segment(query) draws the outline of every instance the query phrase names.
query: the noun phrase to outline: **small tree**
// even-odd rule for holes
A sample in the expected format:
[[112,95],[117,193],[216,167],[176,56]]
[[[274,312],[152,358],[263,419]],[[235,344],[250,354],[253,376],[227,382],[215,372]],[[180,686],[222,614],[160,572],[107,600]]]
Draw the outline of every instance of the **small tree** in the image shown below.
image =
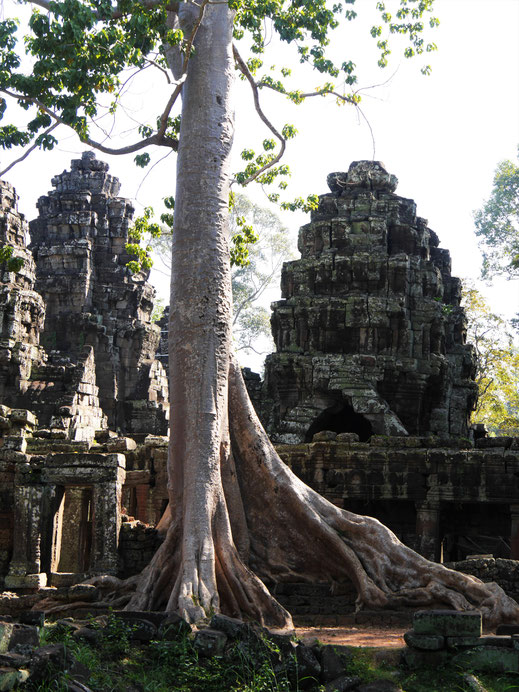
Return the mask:
[[[288,230],[282,223],[279,217],[270,210],[253,203],[243,195],[235,195],[233,207],[231,213],[231,229],[239,230],[242,226],[236,222],[240,218],[240,224],[247,223],[257,235],[257,241],[248,246],[247,262],[233,266],[231,279],[232,285],[234,310],[233,323],[233,332],[238,350],[251,350],[257,353],[273,350],[274,345],[270,327],[270,312],[261,301],[267,290],[279,285],[282,263],[294,257],[294,246]],[[265,346],[260,351],[256,350],[259,339]]]
[[482,272],[483,278],[491,279],[495,276],[503,275],[511,279],[519,278],[519,163],[515,163],[511,160],[506,160],[499,163],[494,176],[492,193],[482,208],[474,213],[476,231],[483,254],[483,265]]
[[470,281],[464,281],[463,302],[468,321],[467,341],[473,344],[476,352],[476,382],[478,386],[478,403],[472,417],[472,423],[482,423],[494,435],[519,435],[519,349],[515,346],[510,325],[503,317],[492,312],[487,302]]

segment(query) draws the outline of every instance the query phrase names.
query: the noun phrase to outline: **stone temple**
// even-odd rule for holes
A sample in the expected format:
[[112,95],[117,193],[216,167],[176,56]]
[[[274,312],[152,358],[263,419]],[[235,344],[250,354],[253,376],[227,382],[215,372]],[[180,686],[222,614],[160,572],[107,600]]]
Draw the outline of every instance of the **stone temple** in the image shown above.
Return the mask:
[[356,433],[363,442],[373,435],[468,436],[469,415],[476,399],[473,346],[466,344],[466,326],[459,279],[452,277],[449,251],[439,248],[438,236],[427,226],[427,220],[417,216],[415,202],[395,195],[397,180],[378,162],[359,161],[351,165],[348,173],[332,173],[327,177],[331,193],[322,195],[309,223],[300,229],[298,244],[302,259],[284,264],[282,279],[283,300],[273,304],[272,329],[277,351],[266,359],[267,394],[273,400],[267,425],[275,440],[286,443],[310,441],[321,430]]
[[[519,593],[519,566],[514,577],[499,578],[508,557],[519,559],[519,441],[514,438],[474,438],[468,422],[476,397],[473,349],[466,341],[466,320],[460,304],[460,281],[451,276],[449,252],[439,247],[438,237],[416,213],[414,201],[395,195],[396,180],[380,162],[354,162],[347,173],[329,174],[329,189],[298,236],[301,259],[284,264],[281,300],[273,304],[272,327],[277,351],[266,358],[265,379],[245,371],[251,397],[283,460],[310,485],[341,507],[380,518],[406,543],[431,559],[456,560],[471,554],[490,554],[484,568],[512,594]],[[120,196],[120,182],[109,174],[107,165],[88,152],[52,180],[52,190],[38,200],[38,217],[28,224],[19,209],[16,193],[9,183],[0,181],[0,246],[8,245],[23,262],[19,272],[0,262],[0,588],[27,593],[37,588],[69,587],[94,574],[134,575],[148,563],[160,540],[154,527],[167,505],[167,445],[168,401],[167,318],[152,322],[154,293],[145,271],[132,276],[125,264],[131,259],[126,250],[133,214],[132,202]],[[355,595],[346,591],[339,601],[330,595],[328,585],[270,585],[294,614],[319,604],[319,613],[353,610]]]

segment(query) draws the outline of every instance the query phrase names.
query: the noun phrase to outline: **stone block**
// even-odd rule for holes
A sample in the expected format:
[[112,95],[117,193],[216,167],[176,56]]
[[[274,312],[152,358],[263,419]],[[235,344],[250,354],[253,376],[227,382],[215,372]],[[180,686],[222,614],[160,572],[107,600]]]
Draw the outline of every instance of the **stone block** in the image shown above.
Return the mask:
[[192,631],[191,625],[179,615],[174,613],[168,613],[166,618],[161,623],[158,630],[159,637],[166,640],[173,640],[185,635],[190,634]]
[[322,671],[322,678],[325,682],[329,682],[341,677],[346,673],[345,665],[342,659],[337,652],[334,647],[330,645],[325,645],[320,650],[320,655]]
[[467,648],[472,648],[481,644],[481,639],[477,636],[467,636],[449,636],[445,637],[445,641],[446,645],[449,650],[457,650]]
[[35,651],[31,659],[30,667],[31,673],[31,681],[38,682],[55,676],[57,670],[61,669],[65,666],[67,658],[67,651],[64,643],[58,643],[40,647]]
[[337,434],[336,441],[340,443],[354,444],[359,442],[359,438],[358,434],[350,432],[342,433]]
[[336,432],[324,430],[314,434],[312,438],[312,442],[326,442],[335,441],[337,437],[337,433]]
[[98,593],[98,589],[94,585],[88,584],[75,584],[69,588],[68,593],[68,599],[71,601],[84,601],[91,602],[97,599]]
[[31,411],[24,409],[12,409],[10,416],[11,421],[18,424],[27,425],[33,427],[37,425],[38,421],[35,415]]
[[47,582],[47,575],[44,573],[37,573],[39,574],[17,575],[13,575],[9,574],[5,577],[4,584],[7,589],[38,589],[46,586]]
[[355,690],[358,686],[361,681],[360,677],[352,675],[342,675],[336,679],[327,683],[325,687],[325,692],[346,692],[349,690]]
[[506,635],[484,635],[479,640],[479,645],[484,646],[488,646],[509,648],[513,648],[513,637]]
[[445,644],[445,637],[438,634],[418,634],[413,630],[404,633],[404,639],[407,645],[418,650],[431,651],[437,651],[443,649]]
[[41,627],[45,624],[45,612],[38,610],[28,610],[20,612],[17,617],[18,621],[22,624],[31,625]]
[[13,628],[9,642],[8,649],[10,651],[18,651],[22,652],[28,648],[37,647],[39,646],[39,628],[29,625],[15,623]]
[[52,571],[49,576],[49,582],[51,586],[60,588],[61,587],[69,587],[79,583],[83,581],[87,576],[83,573],[71,573],[63,572],[57,573]]
[[477,611],[430,610],[422,610],[415,613],[413,619],[413,627],[416,634],[439,634],[447,636],[472,636],[477,637],[481,636],[482,630],[482,622],[481,613]]
[[519,651],[510,648],[494,647],[478,647],[455,655],[452,659],[452,664],[464,669],[469,669],[480,672],[496,673],[519,672]]
[[406,648],[403,652],[403,659],[406,665],[412,670],[423,667],[439,667],[444,665],[451,660],[452,654],[446,650],[434,651],[420,651],[416,649]]
[[0,667],[0,691],[3,692],[13,689],[26,682],[30,676],[30,672],[24,668],[19,670],[11,668]]
[[222,656],[223,655],[228,638],[222,631],[206,628],[208,629],[202,629],[197,632],[194,639],[194,647],[202,657]]
[[241,620],[220,614],[216,614],[211,618],[210,625],[211,629],[218,630],[225,633],[229,638],[234,639],[243,638],[247,637],[250,632],[250,628],[248,624],[241,621]]
[[14,627],[13,623],[2,621],[0,621],[0,654],[6,653],[9,648],[9,644]]

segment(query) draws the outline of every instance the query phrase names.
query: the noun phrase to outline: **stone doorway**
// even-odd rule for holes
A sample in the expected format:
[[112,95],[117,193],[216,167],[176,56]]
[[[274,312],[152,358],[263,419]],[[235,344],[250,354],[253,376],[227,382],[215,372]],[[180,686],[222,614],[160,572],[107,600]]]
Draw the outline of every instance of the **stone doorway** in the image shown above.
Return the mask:
[[93,492],[91,486],[69,486],[65,488],[63,506],[63,515],[61,535],[60,558],[56,572],[81,573],[89,571],[92,542],[93,520]]
[[305,436],[305,442],[311,442],[314,435],[319,432],[326,430],[338,433],[350,432],[358,434],[360,442],[367,442],[373,433],[372,425],[369,420],[361,414],[355,412],[351,405],[343,401],[339,401],[319,414],[310,426]]
[[81,574],[86,572],[90,569],[93,532],[93,486],[69,486],[54,486],[44,502],[47,506],[44,510],[42,520],[46,526],[42,534],[41,548],[42,554],[41,571],[49,575],[53,573],[70,573]]
[[443,505],[441,509],[440,529],[441,547],[441,562],[465,560],[468,555],[482,554],[491,555],[496,558],[511,559],[510,548],[511,522],[509,507],[505,504],[489,503],[458,503],[450,502]]

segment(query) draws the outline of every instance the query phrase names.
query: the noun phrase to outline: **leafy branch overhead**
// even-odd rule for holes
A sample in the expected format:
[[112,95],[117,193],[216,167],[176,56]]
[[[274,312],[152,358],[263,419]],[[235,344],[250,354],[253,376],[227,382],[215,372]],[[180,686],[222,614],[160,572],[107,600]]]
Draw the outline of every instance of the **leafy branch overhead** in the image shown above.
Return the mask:
[[[12,121],[0,127],[0,147],[7,151],[18,146],[49,150],[54,148],[65,126],[74,130],[81,142],[107,154],[136,154],[136,165],[145,166],[151,161],[150,144],[177,149],[180,124],[178,100],[193,51],[195,37],[209,0],[199,4],[198,17],[186,35],[178,26],[176,15],[178,4],[167,0],[120,0],[115,9],[110,0],[34,0],[27,34],[20,49],[20,33],[17,20],[9,17],[0,23],[0,119]],[[295,136],[296,128],[290,124],[275,126],[263,111],[259,98],[260,90],[268,88],[298,104],[313,96],[332,96],[339,102],[358,106],[361,95],[351,90],[357,82],[356,65],[350,57],[335,63],[327,53],[332,32],[337,28],[342,14],[348,22],[356,18],[352,0],[330,6],[323,0],[251,0],[230,0],[229,5],[234,11],[234,52],[237,70],[250,84],[257,113],[274,138],[264,138],[260,153],[248,148],[241,155],[247,166],[236,174],[236,181],[242,185],[255,180],[264,185],[277,181],[281,191],[285,190],[289,167],[280,163],[288,140]],[[156,70],[164,77],[163,104],[154,124],[140,123],[133,144],[115,147],[92,135],[102,116],[115,117],[124,105],[124,96],[134,78],[146,69]],[[434,28],[439,21],[431,15],[434,0],[399,0],[394,17],[382,2],[375,3],[381,20],[371,31],[380,52],[379,65],[385,66],[390,51],[388,41],[391,34],[405,35],[408,40],[403,54],[409,57],[436,49],[434,43],[425,43],[423,17],[429,16],[429,25]],[[256,77],[262,68],[267,36],[274,29],[281,41],[293,45],[300,63],[311,65],[325,80],[311,92],[289,87],[291,71],[287,66]],[[287,208],[312,209],[315,205],[315,198],[281,201],[279,192],[273,192],[270,201],[281,202]],[[172,47],[178,48],[182,57],[180,67],[171,60]],[[248,47],[248,58],[241,58],[240,45]],[[16,107],[28,112],[25,119],[16,114]],[[21,58],[24,51],[29,59]]]

